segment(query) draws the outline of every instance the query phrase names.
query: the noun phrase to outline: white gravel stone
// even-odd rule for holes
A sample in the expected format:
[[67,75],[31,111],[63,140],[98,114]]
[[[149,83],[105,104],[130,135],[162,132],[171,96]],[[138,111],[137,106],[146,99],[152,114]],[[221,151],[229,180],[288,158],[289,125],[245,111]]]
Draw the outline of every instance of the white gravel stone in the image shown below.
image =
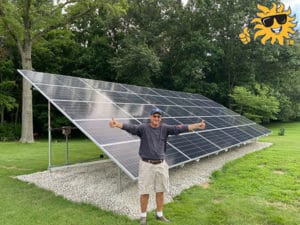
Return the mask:
[[[100,208],[129,216],[131,218],[138,218],[140,214],[139,205],[139,197],[137,189],[137,182],[133,181],[126,175],[122,173],[121,179],[122,187],[122,193],[118,191],[118,169],[117,165],[110,161],[100,161],[92,163],[81,164],[74,166],[62,167],[58,169],[53,169],[26,175],[17,176],[17,179],[27,182],[33,183],[39,187],[49,190],[60,196],[72,201],[88,203],[92,204]],[[165,197],[165,203],[171,202],[172,198],[180,194],[183,190],[195,185],[200,185],[208,182],[213,171],[221,169],[226,162],[231,161],[246,154],[269,147],[271,143],[254,142],[238,148],[202,159],[198,162],[194,161],[186,164],[182,167],[170,169],[170,192]],[[155,209],[155,197],[153,193],[150,197],[148,211]]]

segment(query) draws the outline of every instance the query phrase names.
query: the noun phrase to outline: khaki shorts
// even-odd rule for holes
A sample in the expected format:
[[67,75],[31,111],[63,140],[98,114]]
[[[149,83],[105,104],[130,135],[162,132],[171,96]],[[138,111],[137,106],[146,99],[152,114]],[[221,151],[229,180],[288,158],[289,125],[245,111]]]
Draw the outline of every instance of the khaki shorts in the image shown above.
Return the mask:
[[140,160],[139,165],[139,174],[138,185],[139,193],[140,195],[145,194],[149,194],[154,191],[157,192],[168,192],[169,190],[169,169],[168,165],[165,160],[162,163],[158,164],[153,164]]

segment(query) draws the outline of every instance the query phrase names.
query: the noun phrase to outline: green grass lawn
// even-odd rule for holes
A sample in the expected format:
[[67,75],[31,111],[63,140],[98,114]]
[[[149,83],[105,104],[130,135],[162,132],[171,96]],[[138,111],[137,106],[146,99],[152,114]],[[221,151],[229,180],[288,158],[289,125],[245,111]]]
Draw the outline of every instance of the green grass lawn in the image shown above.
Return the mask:
[[[226,225],[300,225],[300,123],[287,123],[271,125],[274,134],[260,140],[274,143],[271,147],[262,151],[256,152],[226,164],[222,170],[213,172],[210,184],[204,187],[196,186],[186,190],[176,197],[173,202],[165,205],[164,214],[172,220],[171,224],[182,225],[215,225],[219,224]],[[48,146],[47,141],[38,141],[33,144],[23,144],[12,142],[0,142],[0,225],[31,225],[35,224],[44,225],[80,225],[107,224],[111,225],[120,224],[139,224],[137,220],[131,220],[125,216],[120,216],[111,212],[104,211],[91,205],[70,202],[48,191],[39,188],[34,185],[25,183],[12,178],[17,175],[30,173],[47,169],[48,165]],[[101,152],[94,144],[87,140],[69,140],[70,162],[88,161],[98,159]],[[53,143],[53,164],[65,164],[65,142]],[[156,221],[153,213],[149,213],[148,224],[163,224]],[[285,127],[285,136],[278,136],[279,127]]]

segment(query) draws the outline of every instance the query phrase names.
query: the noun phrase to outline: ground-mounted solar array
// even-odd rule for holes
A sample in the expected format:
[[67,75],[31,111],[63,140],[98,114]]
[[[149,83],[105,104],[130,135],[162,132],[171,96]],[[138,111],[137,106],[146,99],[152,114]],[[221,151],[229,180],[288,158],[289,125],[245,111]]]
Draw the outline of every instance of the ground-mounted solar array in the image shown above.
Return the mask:
[[203,119],[206,123],[206,129],[186,133],[176,136],[170,136],[167,145],[166,160],[170,167],[174,167],[237,146],[270,133],[269,130],[215,102],[199,94],[195,94],[145,87],[67,76],[23,70],[18,72],[26,79],[58,109],[77,127],[98,146],[128,175],[133,179],[138,179],[138,166],[139,158],[138,154],[139,138],[119,129],[111,129],[108,124],[112,117],[119,121],[126,123],[139,124],[148,121],[150,111],[156,106],[163,111],[163,122],[171,125],[188,124],[199,122]]

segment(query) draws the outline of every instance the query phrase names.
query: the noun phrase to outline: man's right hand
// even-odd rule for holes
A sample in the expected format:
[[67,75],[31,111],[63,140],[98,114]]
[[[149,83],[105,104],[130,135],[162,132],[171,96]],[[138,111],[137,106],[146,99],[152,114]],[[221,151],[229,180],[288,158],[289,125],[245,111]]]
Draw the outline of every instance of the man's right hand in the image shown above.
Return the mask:
[[121,123],[117,121],[113,118],[109,121],[109,124],[112,129],[113,128],[117,127],[118,128],[122,128],[122,123]]
[[112,128],[116,127],[116,122],[113,117],[109,122],[110,127]]

